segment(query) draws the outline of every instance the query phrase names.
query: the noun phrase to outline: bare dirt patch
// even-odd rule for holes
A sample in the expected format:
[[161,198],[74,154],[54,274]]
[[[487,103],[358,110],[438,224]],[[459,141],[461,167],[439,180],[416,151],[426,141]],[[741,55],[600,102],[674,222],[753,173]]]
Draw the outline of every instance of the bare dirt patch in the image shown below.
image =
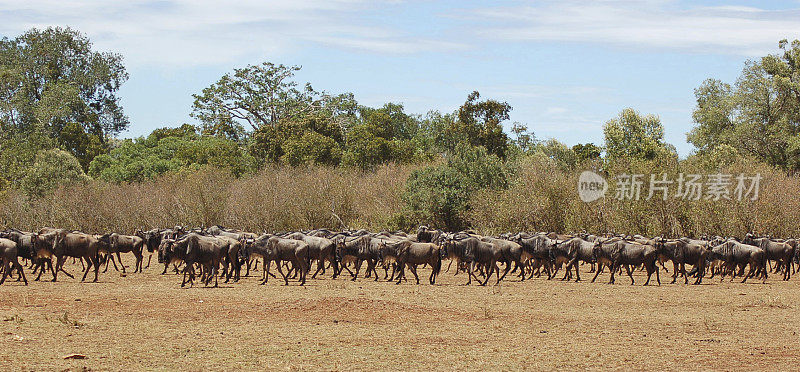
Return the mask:
[[[303,288],[294,283],[287,287],[276,281],[261,286],[256,283],[260,274],[217,289],[198,287],[181,289],[178,275],[158,275],[160,268],[151,267],[143,273],[122,277],[116,272],[101,274],[102,283],[80,283],[67,277],[58,283],[34,282],[27,288],[13,281],[0,288],[0,365],[13,369],[35,370],[50,369],[140,370],[145,369],[217,370],[241,368],[351,370],[431,368],[441,370],[466,369],[558,369],[562,368],[619,369],[706,369],[719,370],[752,369],[791,370],[800,363],[799,281],[782,282],[772,278],[764,285],[712,281],[702,286],[670,285],[643,287],[644,278],[638,272],[636,287],[621,279],[616,285],[603,284],[609,279],[601,274],[600,283],[548,281],[540,278],[524,282],[506,281],[495,287],[463,286],[467,278],[443,272],[436,286],[377,282],[361,278],[356,282],[328,277],[311,281]],[[72,354],[85,355],[86,359],[63,359]],[[68,271],[76,273],[81,266],[69,266]]]

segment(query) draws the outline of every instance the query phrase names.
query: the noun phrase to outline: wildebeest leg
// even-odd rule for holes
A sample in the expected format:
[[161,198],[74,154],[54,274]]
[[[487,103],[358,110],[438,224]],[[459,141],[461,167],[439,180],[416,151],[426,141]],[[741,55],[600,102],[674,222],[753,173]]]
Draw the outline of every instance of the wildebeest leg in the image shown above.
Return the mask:
[[139,272],[139,273],[143,272],[143,267],[142,269],[143,263],[143,255],[141,251],[135,251],[133,252],[136,258],[136,268],[134,272],[134,273]]
[[88,273],[92,267],[93,263],[88,257],[87,260],[86,258],[87,263],[84,274],[81,280],[81,282],[84,282]]
[[632,268],[628,265],[624,265],[624,267],[626,271],[632,282],[631,285],[634,285],[634,278],[632,277],[632,273],[634,269],[630,269]]
[[[685,268],[685,263],[682,262],[680,265],[680,270],[685,282],[685,284],[688,284],[688,277]],[[673,282],[674,284],[674,279]]]
[[[343,262],[339,270],[340,270],[340,274],[343,268],[344,269],[348,271],[352,278],[355,275],[351,270],[349,266]],[[355,266],[354,262],[353,265],[354,266]]]
[[595,271],[595,275],[591,281],[593,284],[600,273],[600,269],[602,266],[603,265],[599,262],[598,261],[597,267]]
[[268,262],[268,260],[264,259],[262,265],[263,263],[262,272],[263,270],[262,277],[262,281],[261,283],[262,285],[267,283],[269,275],[271,261]]
[[499,277],[498,282],[506,277],[506,275],[510,272],[511,266],[512,261],[506,261],[505,264],[505,269],[503,274],[501,275],[503,276],[499,276],[499,267],[498,270],[498,275]]
[[[752,260],[750,263],[750,267],[747,275],[745,275],[743,281],[742,279],[742,283],[745,283],[748,278],[752,276],[755,272],[755,266]],[[743,270],[742,271],[743,273]],[[741,275],[741,272],[740,273]]]
[[151,262],[152,256],[153,255],[152,252],[151,252],[148,257],[148,261],[147,265],[143,268],[149,268]]
[[184,267],[183,273],[183,277],[181,287],[185,287],[187,277],[187,273],[189,269],[189,268],[188,264],[186,267]]
[[651,274],[655,271],[657,274],[660,270],[658,266],[657,259],[651,264],[647,263],[644,264],[644,267],[647,273],[647,279],[643,286],[645,286],[649,285],[649,282],[651,278]]
[[214,287],[217,288],[218,286],[218,275],[216,275],[218,270],[219,264],[219,262],[215,262],[213,265],[212,270],[213,270],[211,275],[214,279],[215,283]]
[[25,285],[27,286],[28,284],[28,282],[24,272],[24,267],[20,264],[17,262],[15,263],[18,271],[18,275],[21,276],[22,280],[23,280]]
[[[416,266],[414,265],[410,265],[409,268],[414,276],[416,281],[416,284],[419,285],[419,278],[417,272]],[[432,274],[433,276],[433,273]]]
[[66,259],[66,257],[64,256],[59,256],[56,263],[55,270],[53,274],[53,277],[52,282],[56,282],[57,280],[57,275],[60,270]]
[[105,266],[103,272],[104,273],[106,273],[108,269],[110,260],[113,260],[113,256],[112,254],[108,254],[106,255],[105,256]]
[[[126,274],[126,270],[122,260],[121,259],[120,252],[116,252],[117,259],[120,264],[120,266],[122,269],[122,273],[125,274]],[[116,266],[115,267],[116,269]]]
[[615,274],[618,268],[618,264],[613,264],[609,266],[609,270],[611,273],[610,282],[609,280],[608,284],[614,284],[615,280]]
[[245,261],[246,269],[245,277],[249,277],[250,267],[252,260],[249,258],[251,257],[247,257]]
[[[493,261],[491,261],[485,265],[486,267],[486,275],[485,280],[479,285],[484,286],[488,283],[489,278],[490,278],[493,271],[492,265],[496,263]],[[499,269],[498,271],[498,276],[499,274]]]
[[[402,280],[405,275],[405,263],[399,263],[396,265],[400,268],[396,269],[398,270],[397,277],[397,282],[394,284],[398,285],[401,284]],[[393,272],[393,276],[394,278],[394,274]]]
[[317,268],[315,272],[316,273],[313,273],[311,278],[314,279],[315,279],[316,275],[322,270],[324,275],[324,263],[323,258],[319,258],[317,261]]
[[10,262],[5,262],[4,260],[0,260],[0,263],[2,263],[3,273],[2,277],[0,280],[0,285],[2,285],[5,281],[8,276],[9,276],[12,269],[11,264]]
[[783,280],[787,282],[790,278],[790,267],[791,263],[790,258],[788,256],[784,258],[783,263]]
[[357,278],[358,274],[360,270],[360,267],[363,261],[361,259],[357,259],[355,263],[355,271],[356,272],[352,273],[352,279],[350,280],[355,281]]
[[307,279],[307,275],[310,270],[310,263],[307,262],[303,260],[301,260],[301,271],[302,269],[301,276],[301,282],[300,284],[301,286],[305,284]]
[[278,271],[283,278],[286,286],[287,284],[288,286],[288,272],[285,276],[281,267],[281,262],[277,262],[277,267]]

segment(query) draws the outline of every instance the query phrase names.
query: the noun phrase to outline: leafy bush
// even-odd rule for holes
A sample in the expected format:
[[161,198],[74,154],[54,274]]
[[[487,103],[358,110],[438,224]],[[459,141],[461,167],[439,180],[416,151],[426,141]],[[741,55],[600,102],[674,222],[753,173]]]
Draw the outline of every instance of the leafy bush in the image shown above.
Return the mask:
[[139,182],[153,178],[164,173],[177,171],[185,168],[198,169],[202,166],[209,165],[230,170],[236,176],[252,171],[255,163],[251,156],[239,146],[237,142],[221,137],[198,135],[190,125],[178,128],[165,128],[154,131],[149,137],[123,141],[107,154],[97,156],[89,166],[89,174],[94,177],[113,182]]
[[467,224],[465,213],[470,210],[470,198],[477,190],[488,189],[495,190],[507,187],[509,178],[508,171],[500,159],[494,155],[489,155],[483,147],[472,147],[462,146],[457,149],[444,164],[430,166],[412,173],[407,182],[406,190],[402,197],[411,216],[411,220],[455,230],[464,228]]
[[22,181],[22,188],[29,196],[42,197],[47,192],[60,186],[82,181],[88,181],[88,177],[84,173],[77,158],[65,151],[57,149],[53,149],[40,152],[37,154],[35,163],[28,171]]

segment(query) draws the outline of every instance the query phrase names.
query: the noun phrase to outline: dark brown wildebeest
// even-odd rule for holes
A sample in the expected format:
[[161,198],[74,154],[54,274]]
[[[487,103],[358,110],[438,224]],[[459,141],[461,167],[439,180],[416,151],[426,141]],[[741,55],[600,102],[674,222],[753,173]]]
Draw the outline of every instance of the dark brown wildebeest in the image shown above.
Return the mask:
[[[744,244],[732,239],[729,239],[724,242],[715,246],[711,250],[711,258],[720,260],[724,262],[732,269],[738,267],[738,274],[735,271],[732,275],[732,280],[736,275],[743,275],[745,266],[750,265],[749,273],[743,277],[742,284],[749,278],[760,274],[763,283],[768,277],[766,266],[766,261],[765,252],[760,248],[752,245]],[[724,281],[724,270],[721,277]]]
[[[57,259],[55,273],[56,275],[63,266],[67,257],[80,258],[86,261],[87,265],[81,281],[85,281],[87,275],[94,264],[94,278],[93,282],[97,282],[99,267],[98,251],[105,248],[105,243],[95,236],[78,232],[69,232],[63,231],[56,235],[53,245],[53,254]],[[52,282],[56,281],[55,274]]]
[[18,261],[18,256],[17,243],[9,239],[4,238],[0,238],[0,263],[2,263],[3,271],[2,279],[0,279],[0,285],[4,283],[6,279],[12,272],[12,270],[16,269],[18,273],[18,282],[21,277],[24,281],[25,285],[28,285],[22,265]]
[[[339,271],[339,275],[344,268],[351,274],[351,280],[356,281],[362,264],[366,260],[367,265],[365,278],[374,274],[376,282],[379,278],[376,270],[377,264],[380,259],[380,251],[381,243],[387,240],[367,235],[362,235],[357,237],[337,239],[336,256],[340,264]],[[354,262],[355,268],[355,274],[346,265],[348,261]]]
[[529,253],[523,250],[521,245],[518,243],[510,240],[492,237],[482,237],[480,240],[494,244],[501,252],[501,261],[505,263],[505,269],[500,279],[500,280],[504,279],[511,270],[511,264],[515,265],[514,270],[519,270],[520,281],[524,281],[525,277],[526,263],[530,257]]
[[223,247],[224,243],[215,237],[203,236],[196,233],[191,233],[186,236],[186,250],[184,258],[185,265],[184,270],[184,275],[181,287],[184,287],[187,282],[192,286],[195,275],[194,268],[195,263],[200,264],[203,268],[203,276],[201,280],[207,287],[211,280],[214,279],[215,283],[214,287],[218,287],[217,273],[220,263],[224,256]]
[[[485,286],[490,278],[493,272],[497,272],[497,284],[499,284],[500,278],[499,268],[496,262],[502,258],[502,251],[492,243],[482,241],[475,237],[471,236],[470,237],[461,239],[450,239],[444,242],[443,247],[443,255],[447,257],[458,257],[458,260],[469,263],[468,276],[468,282],[465,284],[469,285],[473,277],[478,281],[481,286]],[[481,265],[485,269],[486,277],[482,284],[475,274],[476,265]]]
[[322,272],[323,276],[325,273],[325,261],[329,261],[331,264],[335,273],[339,270],[335,252],[336,244],[331,240],[324,237],[308,235],[298,232],[285,236],[285,238],[299,240],[303,241],[309,245],[309,259],[317,262],[317,268],[311,278],[314,279],[318,273]]
[[683,277],[686,285],[688,283],[688,279],[685,267],[687,263],[694,266],[693,272],[696,272],[697,277],[694,283],[696,285],[701,284],[705,271],[705,265],[710,253],[708,244],[701,245],[689,242],[685,240],[668,240],[661,238],[655,242],[659,256],[664,258],[673,262],[673,272],[671,285],[675,283],[679,272]]
[[435,284],[436,278],[441,270],[441,250],[436,244],[430,243],[421,243],[407,240],[396,243],[396,261],[399,272],[396,284],[400,284],[405,275],[405,267],[408,266],[415,278],[418,285],[419,279],[416,267],[421,264],[428,264],[432,269],[429,281],[431,285]]
[[[125,267],[121,259],[120,253],[132,252],[136,259],[134,274],[142,271],[144,240],[138,236],[123,235],[115,233],[112,233],[101,236],[101,240],[107,244],[109,251],[108,251],[111,262],[114,266],[114,268],[118,270],[112,254],[116,254],[124,275],[126,272]],[[107,272],[108,262],[106,262],[106,268],[103,273]]]
[[272,236],[267,239],[264,252],[266,264],[265,270],[268,277],[270,266],[269,262],[275,261],[278,271],[284,279],[285,285],[288,285],[288,274],[283,273],[281,265],[282,262],[290,262],[299,272],[299,277],[300,285],[304,285],[306,281],[306,277],[309,270],[309,248],[307,243],[301,240],[288,239]]
[[171,236],[172,230],[151,229],[147,231],[137,230],[135,235],[143,239],[145,247],[149,253],[148,259],[148,263],[143,268],[149,268],[152,258],[153,252],[156,252],[161,244],[161,241],[165,238],[174,238]]
[[778,261],[778,267],[783,267],[783,281],[789,281],[791,274],[791,269],[792,259],[794,258],[795,248],[791,245],[785,242],[780,242],[774,241],[766,237],[756,238],[753,234],[748,233],[742,243],[759,247],[764,251],[766,260]]
[[167,274],[166,273],[170,264],[173,264],[175,268],[175,272],[177,273],[177,265],[185,261],[183,259],[185,255],[185,245],[181,248],[176,246],[176,240],[168,238],[164,238],[159,245],[158,250],[158,263],[164,263],[164,269],[161,275]]
[[[660,285],[660,277],[656,262],[658,254],[658,250],[654,247],[650,245],[645,245],[624,240],[621,240],[609,243],[603,243],[601,240],[596,243],[593,251],[595,258],[598,263],[610,263],[611,278],[609,284],[615,283],[615,273],[623,264],[631,280],[631,285],[634,285],[631,266],[644,265],[648,275],[647,280],[644,285],[648,285],[654,271],[659,285]],[[592,281],[593,283],[600,273],[599,266]]]
[[[530,237],[520,234],[516,234],[509,239],[520,244],[522,248],[536,263],[544,266],[548,279],[552,279],[553,275],[553,270],[551,250],[558,242],[554,239],[550,238],[547,234],[540,234]],[[550,236],[557,237],[557,235],[551,233]]]
[[238,282],[240,278],[240,271],[241,267],[239,259],[239,252],[242,248],[242,244],[239,240],[228,236],[221,235],[213,237],[219,241],[222,248],[223,260],[223,273],[226,277],[225,283],[229,282],[232,276],[234,277],[234,281]]
[[565,269],[566,273],[562,280],[571,280],[571,268],[575,269],[576,282],[580,281],[579,269],[580,261],[594,264],[595,260],[593,250],[595,244],[578,237],[559,243],[555,249],[562,251],[569,259]]
[[[34,272],[39,271],[38,275],[35,281],[39,281],[46,267],[50,267],[50,271],[53,276],[53,281],[55,281],[56,273],[54,268],[53,259],[54,255],[53,250],[53,246],[57,235],[67,230],[46,227],[41,229],[32,235],[32,239],[34,250],[33,257],[33,261],[35,265]],[[62,272],[69,277],[74,279],[74,276],[62,268]]]

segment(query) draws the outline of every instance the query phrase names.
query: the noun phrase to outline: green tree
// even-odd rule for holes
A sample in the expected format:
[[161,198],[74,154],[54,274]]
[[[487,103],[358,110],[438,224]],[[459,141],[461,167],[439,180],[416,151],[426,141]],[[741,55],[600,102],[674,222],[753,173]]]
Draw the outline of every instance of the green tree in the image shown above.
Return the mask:
[[13,39],[5,37],[0,41],[0,122],[0,133],[7,138],[16,133],[30,135],[34,132],[42,132],[57,140],[57,144],[73,153],[85,167],[105,146],[107,139],[126,129],[129,124],[128,118],[124,115],[117,92],[128,77],[122,64],[122,57],[117,54],[93,51],[90,40],[78,32],[68,28],[55,27],[42,30],[32,29]]
[[599,159],[601,155],[602,149],[592,143],[587,143],[585,144],[577,144],[572,147],[572,151],[574,152],[577,157],[577,161],[580,163],[590,160]]
[[89,166],[89,174],[94,177],[113,182],[140,182],[168,172],[178,171],[182,169],[198,169],[206,164],[230,170],[236,176],[249,172],[253,169],[254,160],[237,142],[221,137],[200,135],[192,125],[184,125],[178,128],[163,128],[155,130],[150,136],[124,140],[115,146],[109,153],[97,156]]
[[488,153],[483,147],[472,147],[461,145],[453,153],[445,164],[430,166],[414,172],[408,179],[402,198],[411,216],[411,221],[454,230],[466,228],[465,214],[470,208],[469,201],[474,192],[484,189],[500,189],[508,187],[509,172],[499,157]]
[[74,156],[65,151],[57,149],[52,149],[39,152],[36,157],[36,161],[26,174],[22,181],[22,188],[29,196],[36,197],[44,196],[47,192],[56,188],[61,185],[65,185],[77,182],[87,181],[88,179],[78,161]]
[[536,139],[535,135],[531,132],[529,132],[527,125],[518,122],[514,122],[511,131],[515,135],[514,143],[519,147],[522,152],[527,152],[533,149],[536,145]]
[[479,101],[480,94],[476,91],[468,95],[467,100],[458,110],[456,114],[456,120],[452,122],[446,132],[452,144],[448,147],[452,149],[458,142],[464,142],[474,146],[484,146],[489,153],[505,159],[509,138],[503,130],[502,123],[509,119],[509,114],[512,108],[508,103],[491,100]]
[[295,72],[300,70],[300,66],[285,66],[265,62],[259,65],[250,65],[244,68],[236,69],[232,73],[226,74],[215,83],[203,90],[201,94],[193,95],[194,101],[192,116],[201,122],[203,134],[220,135],[237,140],[242,139],[247,131],[257,131],[264,127],[276,127],[282,125],[296,124],[309,115],[314,114],[319,125],[321,117],[328,122],[325,126],[333,125],[341,128],[354,118],[357,105],[351,94],[333,95],[315,91],[308,83],[300,89],[293,79]]
[[[800,41],[795,40],[791,44],[784,40],[778,43],[782,53],[768,55],[757,60],[747,62],[741,74],[733,86],[717,80],[707,79],[695,92],[697,103],[693,116],[696,125],[687,136],[688,141],[694,145],[700,154],[712,151],[723,145],[733,148],[741,156],[751,156],[765,163],[794,171],[800,170],[800,162],[796,161],[800,148],[800,95]],[[729,149],[721,152],[730,153]]]
[[571,170],[575,168],[578,163],[578,156],[572,148],[557,140],[552,138],[538,145],[536,148],[536,152],[551,159],[563,170]]
[[286,163],[293,166],[308,164],[337,165],[341,159],[341,148],[332,138],[313,131],[307,131],[300,136],[294,137],[286,141],[283,147],[285,154],[280,158]]
[[663,155],[674,154],[674,149],[663,141],[664,130],[660,120],[657,116],[651,114],[643,116],[631,108],[625,108],[618,116],[606,122],[604,128],[606,159],[610,160],[623,159],[638,159],[651,160]]

